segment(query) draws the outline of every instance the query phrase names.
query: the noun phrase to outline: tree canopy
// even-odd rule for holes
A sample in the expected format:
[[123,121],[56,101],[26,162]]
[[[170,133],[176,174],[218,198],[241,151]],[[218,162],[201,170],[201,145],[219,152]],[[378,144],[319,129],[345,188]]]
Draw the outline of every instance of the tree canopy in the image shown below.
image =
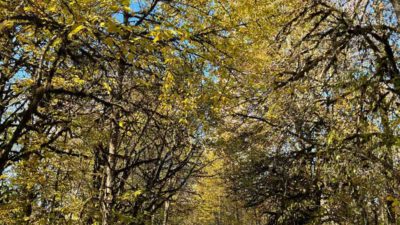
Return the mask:
[[0,5],[0,224],[80,224],[185,225],[372,224],[399,224],[400,217],[400,0],[234,0],[1,0]]

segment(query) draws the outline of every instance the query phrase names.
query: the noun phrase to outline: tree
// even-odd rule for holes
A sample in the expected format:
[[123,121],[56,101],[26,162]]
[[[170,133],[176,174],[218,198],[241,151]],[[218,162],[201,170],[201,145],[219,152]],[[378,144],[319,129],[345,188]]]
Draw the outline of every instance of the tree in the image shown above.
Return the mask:
[[[181,189],[201,166],[199,159],[203,151],[202,136],[207,127],[206,115],[210,115],[213,102],[215,69],[209,70],[223,54],[214,44],[225,42],[222,33],[229,28],[210,15],[212,10],[221,10],[221,5],[206,1],[192,2],[181,1],[177,2],[161,1],[144,2],[83,0],[71,2],[55,0],[51,1],[9,1],[2,3],[2,49],[8,49],[2,53],[2,80],[1,171],[10,170],[9,176],[19,169],[18,162],[36,163],[40,171],[30,170],[32,178],[46,168],[39,165],[59,157],[61,161],[78,160],[88,166],[80,171],[68,168],[51,168],[48,175],[57,185],[60,181],[59,174],[66,174],[72,180],[84,178],[90,185],[83,190],[78,181],[62,190],[51,190],[52,186],[37,186],[29,200],[31,209],[24,213],[11,216],[34,224],[42,220],[50,222],[51,218],[37,211],[52,213],[53,205],[66,206],[71,199],[48,199],[44,193],[66,196],[68,191],[76,192],[74,198],[81,213],[57,212],[57,223],[64,219],[81,220],[85,223],[101,222],[99,216],[91,207],[100,209],[102,225],[119,221],[130,224],[142,224],[148,220],[150,215]],[[19,190],[19,183],[29,182],[29,174],[20,174],[15,182],[8,178],[4,185]],[[6,196],[3,202],[11,204],[11,199]],[[17,193],[16,198],[24,197]]]
[[398,187],[396,183],[398,170],[396,160],[398,153],[397,137],[398,129],[396,125],[398,97],[396,84],[398,75],[398,29],[395,23],[395,4],[383,1],[309,1],[296,11],[278,34],[277,48],[280,53],[275,62],[267,65],[265,71],[271,71],[255,76],[264,84],[260,87],[243,89],[242,93],[251,93],[226,121],[227,130],[224,134],[228,142],[224,144],[227,152],[239,166],[232,175],[233,185],[247,200],[249,206],[259,206],[269,215],[269,224],[320,224],[329,222],[363,224],[395,223],[396,219]]

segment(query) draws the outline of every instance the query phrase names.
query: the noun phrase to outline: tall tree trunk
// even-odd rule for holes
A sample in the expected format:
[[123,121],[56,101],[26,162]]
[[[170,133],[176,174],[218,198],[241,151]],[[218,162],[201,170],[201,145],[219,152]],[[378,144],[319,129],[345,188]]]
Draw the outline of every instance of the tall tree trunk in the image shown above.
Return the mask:
[[166,200],[164,204],[164,208],[163,223],[161,224],[166,225],[167,225],[168,219],[169,208],[170,204],[168,200],[167,201]]
[[107,161],[105,173],[105,181],[104,194],[102,206],[102,225],[108,225],[109,223],[112,206],[114,200],[114,196],[113,187],[115,183],[114,168],[115,170],[115,160],[116,150],[118,139],[118,127],[111,126],[111,134],[109,142],[108,151]]

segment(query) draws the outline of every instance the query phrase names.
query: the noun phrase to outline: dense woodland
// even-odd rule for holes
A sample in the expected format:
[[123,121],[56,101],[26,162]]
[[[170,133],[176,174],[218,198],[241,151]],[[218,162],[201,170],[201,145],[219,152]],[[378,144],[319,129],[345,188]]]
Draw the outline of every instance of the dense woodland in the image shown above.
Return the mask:
[[360,224],[365,225],[400,224],[400,0],[0,0],[0,225],[40,224],[51,225],[246,225]]

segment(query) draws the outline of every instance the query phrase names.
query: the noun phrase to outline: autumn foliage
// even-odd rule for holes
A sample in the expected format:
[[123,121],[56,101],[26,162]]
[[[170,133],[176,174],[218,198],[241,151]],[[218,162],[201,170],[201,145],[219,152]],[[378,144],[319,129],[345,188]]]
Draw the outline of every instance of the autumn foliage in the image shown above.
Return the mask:
[[60,224],[205,225],[398,224],[400,219],[400,0],[234,0],[1,0],[0,5],[0,224]]

